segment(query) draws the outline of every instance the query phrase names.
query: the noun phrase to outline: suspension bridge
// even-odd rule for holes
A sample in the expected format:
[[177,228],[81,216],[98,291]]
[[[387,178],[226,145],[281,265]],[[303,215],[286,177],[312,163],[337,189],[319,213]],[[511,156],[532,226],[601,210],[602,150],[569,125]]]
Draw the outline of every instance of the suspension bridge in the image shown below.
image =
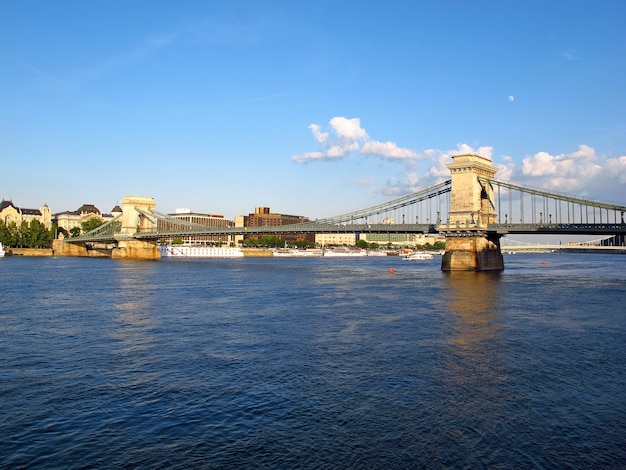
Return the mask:
[[442,271],[467,270],[485,271],[504,269],[500,238],[510,234],[537,234],[592,235],[617,236],[623,242],[626,229],[624,218],[625,206],[573,197],[518,185],[495,179],[496,167],[485,157],[470,154],[453,156],[453,162],[447,165],[451,173],[450,179],[414,193],[378,204],[331,217],[291,225],[247,227],[241,226],[209,227],[184,221],[156,211],[156,202],[150,197],[128,196],[122,200],[122,214],[92,231],[65,241],[75,247],[94,242],[111,242],[116,244],[112,254],[113,258],[155,259],[160,257],[157,244],[162,240],[180,237],[216,235],[237,235],[260,236],[267,234],[306,233],[384,233],[440,234],[446,237],[446,250],[442,260]]

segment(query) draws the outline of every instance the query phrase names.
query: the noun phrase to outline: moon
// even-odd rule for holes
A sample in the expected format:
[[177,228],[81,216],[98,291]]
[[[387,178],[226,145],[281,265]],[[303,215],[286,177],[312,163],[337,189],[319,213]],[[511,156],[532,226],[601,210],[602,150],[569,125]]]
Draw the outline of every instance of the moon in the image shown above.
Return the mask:
[[516,99],[515,98],[513,95],[509,95],[508,98],[509,101],[512,102]]

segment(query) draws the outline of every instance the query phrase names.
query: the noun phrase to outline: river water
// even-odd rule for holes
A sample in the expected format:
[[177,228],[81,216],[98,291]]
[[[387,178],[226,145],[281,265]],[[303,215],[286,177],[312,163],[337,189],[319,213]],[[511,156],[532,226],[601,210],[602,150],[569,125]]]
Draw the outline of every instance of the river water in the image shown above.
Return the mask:
[[398,257],[290,259],[254,258],[142,262],[76,258],[0,258],[0,468],[398,468],[624,468],[626,458],[626,256],[594,254],[519,254],[506,257],[503,273],[441,273],[439,257],[431,262],[402,262]]

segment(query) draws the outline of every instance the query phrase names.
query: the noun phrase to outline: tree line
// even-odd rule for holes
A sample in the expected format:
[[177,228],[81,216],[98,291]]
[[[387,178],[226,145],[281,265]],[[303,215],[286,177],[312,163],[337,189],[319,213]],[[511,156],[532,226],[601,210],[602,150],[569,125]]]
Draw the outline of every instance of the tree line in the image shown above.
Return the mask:
[[74,237],[80,235],[82,230],[83,233],[95,229],[104,222],[97,219],[90,219],[82,223],[80,228],[76,227],[72,228],[69,233],[65,229],[52,225],[49,230],[39,221],[35,219],[29,222],[23,221],[18,225],[14,221],[7,224],[3,221],[0,221],[0,242],[4,247],[21,248],[50,248],[52,241],[61,233],[66,237]]
[[5,247],[24,248],[49,248],[55,236],[54,228],[48,229],[38,220],[33,220],[29,223],[25,221],[18,225],[14,222],[7,224],[0,220],[0,241]]

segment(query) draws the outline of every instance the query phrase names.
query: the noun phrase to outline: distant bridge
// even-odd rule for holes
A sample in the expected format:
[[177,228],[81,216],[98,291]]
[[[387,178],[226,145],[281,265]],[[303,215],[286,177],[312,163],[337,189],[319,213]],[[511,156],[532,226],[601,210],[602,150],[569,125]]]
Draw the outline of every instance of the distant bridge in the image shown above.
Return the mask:
[[476,155],[453,156],[453,163],[447,165],[451,172],[451,179],[408,195],[332,217],[292,225],[249,227],[209,227],[184,221],[156,211],[156,202],[151,198],[129,196],[122,201],[122,215],[83,235],[65,240],[73,244],[96,242],[116,242],[120,251],[118,257],[158,258],[157,241],[171,238],[216,235],[256,235],[298,233],[345,233],[368,234],[372,233],[441,234],[446,236],[446,251],[442,264],[443,270],[498,270],[504,267],[500,247],[500,238],[507,234],[626,235],[625,206],[556,194],[494,179],[497,170],[489,159]]
[[617,253],[626,253],[626,246],[610,246],[592,245],[548,244],[543,245],[539,244],[532,244],[523,246],[513,245],[502,246],[502,250],[506,253],[529,252],[594,252]]

